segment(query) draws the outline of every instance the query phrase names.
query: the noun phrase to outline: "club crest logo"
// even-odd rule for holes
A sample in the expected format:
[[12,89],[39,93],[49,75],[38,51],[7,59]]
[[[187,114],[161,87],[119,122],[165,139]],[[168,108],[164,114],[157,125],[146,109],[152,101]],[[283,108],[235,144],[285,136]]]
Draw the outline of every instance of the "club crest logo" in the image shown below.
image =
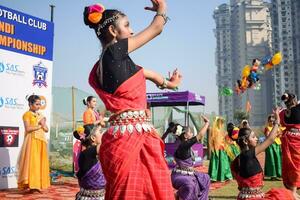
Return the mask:
[[48,69],[41,63],[43,62],[41,62],[38,64],[33,66],[33,71],[34,75],[33,86],[37,85],[39,88],[46,87],[47,87],[47,81],[46,83]]
[[19,133],[19,127],[12,127],[0,126],[0,147],[18,147]]

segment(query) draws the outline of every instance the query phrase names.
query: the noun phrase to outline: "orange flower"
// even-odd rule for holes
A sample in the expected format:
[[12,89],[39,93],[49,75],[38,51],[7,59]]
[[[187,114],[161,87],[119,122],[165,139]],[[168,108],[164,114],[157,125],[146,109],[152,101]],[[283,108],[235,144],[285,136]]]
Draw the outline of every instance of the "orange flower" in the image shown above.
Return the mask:
[[102,15],[105,10],[104,6],[100,4],[97,4],[89,6],[89,13],[88,17],[89,21],[95,24],[99,23],[102,18]]

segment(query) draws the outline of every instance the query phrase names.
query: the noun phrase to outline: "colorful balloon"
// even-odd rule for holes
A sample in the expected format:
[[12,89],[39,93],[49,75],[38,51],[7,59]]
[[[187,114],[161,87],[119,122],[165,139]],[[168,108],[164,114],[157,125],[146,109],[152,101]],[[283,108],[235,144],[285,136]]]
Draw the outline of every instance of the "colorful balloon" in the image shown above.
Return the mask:
[[249,65],[247,65],[243,68],[242,73],[242,77],[248,77],[250,75],[250,71],[251,69]]
[[272,61],[272,56],[270,55],[266,55],[268,56],[263,57],[261,61],[262,66],[263,65],[266,65]]
[[281,63],[282,59],[282,57],[281,52],[279,52],[275,54],[272,59],[272,63],[273,65],[277,65]]
[[272,69],[273,68],[273,64],[272,63],[268,63],[265,65],[265,69],[266,71]]
[[222,96],[232,96],[233,94],[233,90],[231,88],[227,87],[223,87],[221,93]]

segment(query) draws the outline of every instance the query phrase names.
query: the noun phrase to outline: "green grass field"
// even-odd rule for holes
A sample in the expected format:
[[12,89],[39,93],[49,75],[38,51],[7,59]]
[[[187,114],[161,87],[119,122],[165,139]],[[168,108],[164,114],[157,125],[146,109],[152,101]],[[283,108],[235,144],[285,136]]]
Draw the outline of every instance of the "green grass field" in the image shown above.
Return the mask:
[[[236,197],[238,193],[237,184],[235,180],[233,180],[229,182],[229,183],[222,187],[218,189],[210,191],[209,195],[210,199],[211,200],[223,200],[236,199]],[[283,187],[282,181],[275,181],[265,180],[264,183],[263,191],[265,192],[272,188],[283,188],[284,186]]]

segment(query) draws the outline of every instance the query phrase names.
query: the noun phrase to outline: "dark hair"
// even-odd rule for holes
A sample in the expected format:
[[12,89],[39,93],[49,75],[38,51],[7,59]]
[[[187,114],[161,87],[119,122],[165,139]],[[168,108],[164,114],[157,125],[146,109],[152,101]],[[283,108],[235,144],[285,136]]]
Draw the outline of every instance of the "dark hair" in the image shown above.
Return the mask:
[[275,121],[275,116],[272,114],[268,116],[268,122],[272,120],[273,121]]
[[252,65],[254,65],[256,61],[260,61],[258,60],[260,59],[256,58],[252,60]]
[[84,138],[81,138],[79,133],[78,133],[76,129],[73,133],[73,135],[76,139],[80,140],[82,145],[86,147],[88,147],[92,145],[92,141],[90,137],[89,137],[92,131],[95,126],[96,125],[90,124],[88,124],[83,126],[84,128]]
[[232,136],[234,127],[235,127],[233,123],[229,123],[227,124],[227,128],[228,136],[232,139],[233,139]]
[[186,131],[187,133],[190,128],[191,127],[186,126],[183,126],[183,129],[181,135],[177,137],[182,141],[186,140],[185,139],[184,134],[185,136]]
[[290,93],[284,93],[281,97],[281,99],[285,104],[287,108],[291,108],[289,107],[293,106],[295,99],[296,101],[296,96],[294,94]]
[[83,99],[83,104],[86,105],[91,102],[92,99],[96,97],[93,96],[88,96],[87,98]]
[[37,100],[41,100],[41,98],[37,95],[30,95],[27,100],[28,100],[29,105],[33,105]]
[[245,145],[245,140],[248,140],[250,135],[252,131],[250,128],[241,128],[239,131],[237,142],[237,143],[239,146],[241,150],[246,149],[247,147],[246,143]]
[[244,127],[248,125],[248,121],[247,120],[243,120],[245,121],[242,121],[242,126],[244,126]]
[[[109,20],[107,19],[112,19],[118,15],[121,16],[126,16],[125,14],[120,11],[113,9],[108,9],[103,12],[101,20],[97,23],[96,24],[91,22],[88,18],[89,14],[89,7],[85,7],[83,15],[84,17],[84,23],[95,31],[96,34],[101,43],[105,45],[111,41],[111,37],[108,30],[109,30],[109,26],[112,25],[116,27],[117,23],[117,19],[115,20]],[[102,23],[107,22],[104,24]]]
[[172,122],[170,122],[168,128],[166,129],[173,133],[175,133],[177,130],[177,126],[180,125],[180,124]]

